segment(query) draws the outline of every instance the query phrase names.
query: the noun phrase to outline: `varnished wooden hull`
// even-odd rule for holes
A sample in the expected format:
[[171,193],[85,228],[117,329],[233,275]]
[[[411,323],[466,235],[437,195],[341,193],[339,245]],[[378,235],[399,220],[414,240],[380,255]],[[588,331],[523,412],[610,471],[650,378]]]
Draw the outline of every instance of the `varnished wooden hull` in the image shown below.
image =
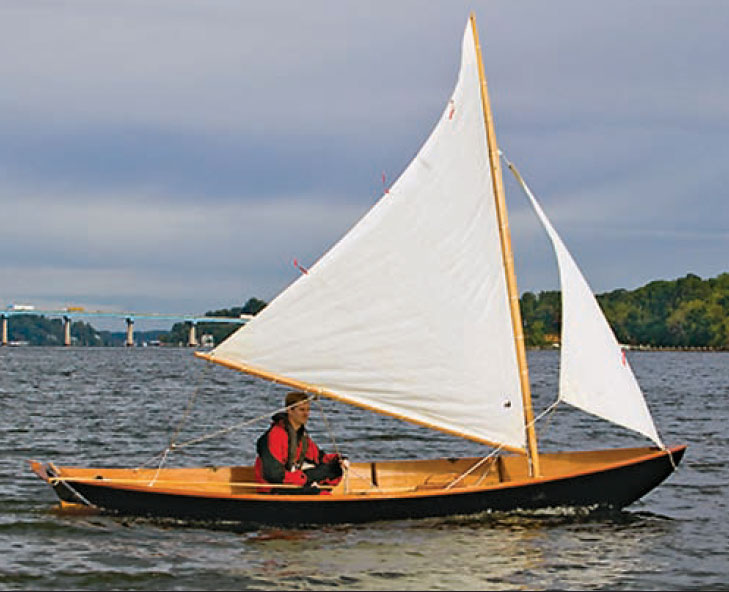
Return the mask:
[[[444,467],[457,466],[458,470],[479,459],[442,459],[431,461],[393,461],[371,466],[373,482],[376,468],[387,485],[363,489],[363,484],[353,493],[344,493],[341,485],[330,495],[284,495],[261,494],[249,483],[239,486],[241,475],[234,468],[186,470],[167,469],[163,479],[152,484],[113,476],[115,470],[59,468],[33,463],[33,470],[52,485],[58,496],[65,502],[90,504],[105,512],[127,515],[287,526],[333,524],[476,514],[487,511],[528,510],[555,507],[622,508],[642,497],[670,475],[684,454],[685,446],[678,446],[667,452],[649,448],[548,454],[541,457],[547,474],[537,480],[526,477],[522,458],[512,458],[471,479],[482,481],[478,485],[460,482],[449,489],[439,486],[436,478],[445,475]],[[395,487],[399,467],[409,469],[401,475],[404,482],[415,483],[412,487]],[[200,479],[204,470],[216,475],[203,485]],[[197,480],[186,486],[182,477],[189,474]],[[371,463],[357,464],[360,475]]]

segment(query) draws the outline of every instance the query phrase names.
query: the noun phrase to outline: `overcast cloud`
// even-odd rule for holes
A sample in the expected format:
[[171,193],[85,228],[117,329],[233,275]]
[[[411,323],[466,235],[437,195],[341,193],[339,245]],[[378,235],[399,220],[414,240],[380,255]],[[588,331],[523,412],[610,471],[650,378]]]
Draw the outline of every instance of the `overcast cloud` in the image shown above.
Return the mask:
[[[729,3],[717,1],[567,2],[489,0],[481,2],[245,2],[229,0],[5,1],[0,6],[0,305],[22,302],[44,307],[76,305],[107,310],[195,313],[242,304],[251,296],[269,300],[296,278],[293,258],[309,266],[377,200],[384,186],[398,176],[426,139],[449,97],[457,75],[461,37],[470,10],[476,11],[500,146],[521,171],[597,293],[695,273],[707,278],[729,270],[729,208],[726,197],[729,153]],[[520,291],[557,288],[557,276],[546,239],[515,184],[506,178]]]

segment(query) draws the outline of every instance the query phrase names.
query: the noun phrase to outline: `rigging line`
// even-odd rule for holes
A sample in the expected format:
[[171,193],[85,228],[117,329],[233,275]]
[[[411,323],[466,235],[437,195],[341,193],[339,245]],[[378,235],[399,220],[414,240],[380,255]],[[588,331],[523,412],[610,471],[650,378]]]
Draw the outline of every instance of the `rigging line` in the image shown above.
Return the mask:
[[[180,421],[175,433],[170,440],[170,444],[163,450],[141,464],[138,468],[142,468],[156,459],[161,458],[158,468],[158,472],[162,467],[170,452],[216,437],[226,434],[236,429],[256,422],[268,416],[270,411],[251,420],[246,420],[212,433],[188,440],[178,444],[176,440],[192,409],[193,403],[200,389],[199,384],[188,402],[187,410],[182,420]],[[272,383],[267,383],[267,394],[271,392]],[[210,369],[207,365],[204,373],[209,373]],[[274,414],[287,408],[275,410]]]
[[169,447],[163,453],[160,461],[158,465],[157,470],[151,480],[148,484],[150,487],[154,485],[171,450]]
[[73,495],[84,504],[91,507],[98,507],[87,499],[66,481],[65,478],[61,477],[60,472],[53,463],[49,463],[49,467],[52,473],[51,479],[49,479],[49,483],[53,486],[60,484],[64,486]]
[[[158,467],[158,472],[160,471],[170,452],[176,448],[176,440],[179,435],[191,412],[198,394],[199,394],[201,380],[199,377],[196,386],[189,398],[187,404],[184,414],[178,423],[174,432],[170,439],[166,448],[143,463],[138,468],[143,467],[155,459],[161,457]],[[209,374],[210,370],[206,367],[203,371],[204,374]]]
[[[191,412],[200,389],[200,380],[199,380],[188,402],[188,404],[184,414],[179,423],[172,437],[168,446],[168,449],[173,449],[175,446],[175,442],[188,418]],[[207,366],[203,371],[204,374],[209,374],[210,370]]]
[[535,424],[539,420],[549,413],[555,410],[557,406],[562,402],[558,397],[553,403],[532,420],[531,425]]
[[[288,411],[289,408],[297,404],[298,402],[291,405],[278,408],[272,412],[268,411],[252,419],[245,420],[213,432],[176,444],[173,449],[177,450],[210,439],[226,434],[236,429],[247,426],[267,418],[278,413]],[[306,399],[310,401],[316,397],[312,396]]]
[[150,463],[157,458],[161,456],[161,461],[158,467],[158,472],[161,468],[170,452],[174,451],[217,437],[224,435],[239,428],[245,427],[267,418],[277,413],[287,411],[289,407],[281,407],[272,412],[268,411],[252,419],[246,420],[207,434],[178,443],[173,444],[146,461],[137,468],[141,468]]
[[[156,458],[161,457],[161,461],[158,467],[158,472],[162,467],[170,452],[174,451],[217,437],[227,434],[237,429],[245,427],[267,418],[277,413],[287,411],[291,406],[285,406],[274,410],[273,412],[268,411],[252,419],[246,420],[207,434],[178,443],[172,442],[167,448],[146,461],[137,468],[141,468],[150,463]],[[268,383],[268,387],[269,393],[273,386],[273,383]],[[308,400],[315,399],[312,395]]]
[[328,421],[325,411],[318,397],[313,397],[314,401],[315,401],[323,419],[327,430],[331,440],[334,451],[337,454],[339,454],[339,450],[337,445],[335,436]]
[[[466,477],[502,450],[503,445],[500,445],[488,455],[477,462],[471,467],[455,479],[448,484],[444,489],[449,490]],[[479,483],[485,477],[485,473],[479,481]]]
[[[503,444],[495,449],[488,455],[481,459],[445,487],[445,489],[450,489],[490,459],[500,452],[503,448]],[[553,412],[557,407],[561,401],[558,399],[533,419],[525,428],[533,425],[547,414]],[[476,485],[478,485],[485,477],[488,473],[488,470],[480,478]]]
[[176,450],[195,444],[224,435],[236,429],[241,428],[259,421],[266,418],[270,415],[270,411],[255,418],[237,423],[221,429],[186,441],[175,445]]
[[[358,470],[350,466],[347,470],[348,470],[350,474],[359,479],[366,481],[369,479],[369,475]],[[378,484],[373,484],[373,488],[378,490],[382,490],[381,486],[377,485]]]
[[97,506],[91,502],[68,483],[65,478],[57,477],[50,480],[51,485],[60,484],[70,491],[72,495],[73,495],[84,504],[93,508],[96,508]]
[[663,451],[664,449],[667,453],[668,457],[674,471],[677,469],[677,464],[674,459],[673,454],[671,450],[664,446]]
[[506,165],[512,172],[513,174],[515,171],[513,162],[509,160],[507,156],[505,154],[500,148],[498,151],[499,156],[503,159],[503,160]]
[[139,469],[143,468],[147,465],[150,464],[158,458],[163,456],[166,452],[167,448],[151,457],[142,463],[137,467],[135,468]]
[[544,425],[542,429],[542,434],[546,433],[547,430],[553,417],[559,402],[560,402],[559,397],[552,406],[548,409],[549,414]]
[[[319,409],[330,437],[334,451],[341,460],[342,458],[338,448],[335,436],[328,421],[325,411],[318,397],[313,397]],[[344,476],[344,483],[345,493],[348,493],[349,489],[349,466],[343,466]]]

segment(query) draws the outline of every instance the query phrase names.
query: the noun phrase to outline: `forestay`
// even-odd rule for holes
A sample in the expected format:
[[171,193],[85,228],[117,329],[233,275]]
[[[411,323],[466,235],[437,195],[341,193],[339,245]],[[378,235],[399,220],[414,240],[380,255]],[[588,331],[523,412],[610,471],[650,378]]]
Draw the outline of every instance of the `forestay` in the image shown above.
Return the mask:
[[552,243],[557,258],[562,296],[562,329],[559,396],[561,400],[592,414],[642,434],[652,440],[660,447],[664,447],[658,434],[643,395],[626,357],[598,304],[593,293],[579,268],[533,194],[511,163],[511,168],[531,202]]
[[475,440],[521,450],[525,447],[524,417],[487,150],[475,46],[470,25],[463,38],[461,67],[455,91],[430,137],[396,183],[356,225],[314,265],[270,303],[261,313],[211,352],[211,360],[300,382],[351,403]]

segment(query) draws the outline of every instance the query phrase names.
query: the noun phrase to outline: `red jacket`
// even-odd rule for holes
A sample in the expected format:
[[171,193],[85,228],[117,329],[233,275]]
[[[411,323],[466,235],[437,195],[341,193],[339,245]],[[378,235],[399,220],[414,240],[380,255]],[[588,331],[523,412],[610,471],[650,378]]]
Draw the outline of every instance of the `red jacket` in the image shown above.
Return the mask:
[[[255,472],[256,480],[260,483],[279,483],[303,486],[307,485],[307,477],[302,468],[304,461],[315,466],[333,461],[337,458],[337,454],[326,454],[320,450],[302,426],[294,433],[284,413],[279,413],[273,417],[273,423],[267,432],[260,437],[257,443],[257,449],[258,455],[255,462]],[[327,480],[327,484],[336,485],[340,479]],[[289,432],[295,437],[295,443],[289,444]],[[260,491],[271,491],[268,489]]]

